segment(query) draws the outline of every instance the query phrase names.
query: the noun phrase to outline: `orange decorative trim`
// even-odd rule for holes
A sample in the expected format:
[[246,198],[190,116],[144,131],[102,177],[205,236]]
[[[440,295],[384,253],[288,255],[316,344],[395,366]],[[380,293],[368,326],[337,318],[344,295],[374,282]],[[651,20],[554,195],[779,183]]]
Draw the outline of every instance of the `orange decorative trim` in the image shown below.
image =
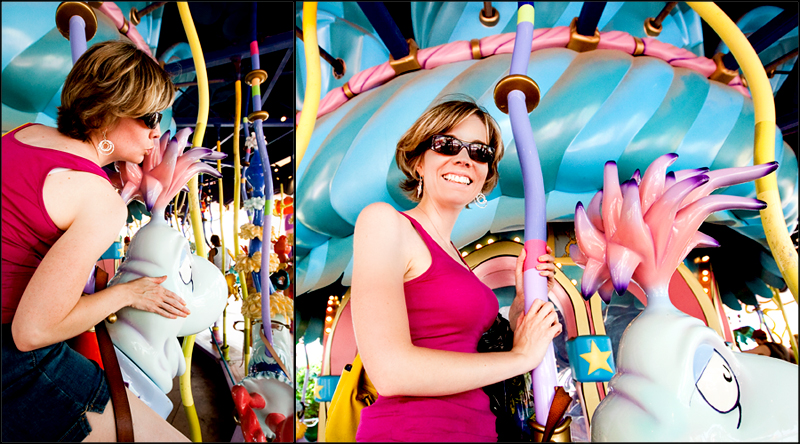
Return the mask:
[[470,39],[470,43],[472,54],[472,58],[475,59],[482,59],[482,56],[480,48],[480,43],[479,39],[472,39],[471,41]]
[[635,46],[635,47],[633,55],[636,56],[642,55],[644,52],[645,46],[644,48],[644,43],[642,39],[634,36]]
[[349,84],[350,83],[345,83],[342,87],[342,89],[344,93],[348,99],[352,99],[356,94],[350,89]]

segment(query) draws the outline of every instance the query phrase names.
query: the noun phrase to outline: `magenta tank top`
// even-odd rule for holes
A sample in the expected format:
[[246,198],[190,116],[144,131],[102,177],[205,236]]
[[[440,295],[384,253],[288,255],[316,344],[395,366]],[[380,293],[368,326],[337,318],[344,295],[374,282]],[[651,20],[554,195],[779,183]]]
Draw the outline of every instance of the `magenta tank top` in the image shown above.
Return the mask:
[[58,150],[36,147],[19,142],[14,136],[18,131],[31,125],[30,123],[19,127],[2,136],[2,198],[0,202],[1,234],[1,258],[2,324],[11,323],[21,297],[36,269],[53,244],[63,235],[64,231],[58,229],[46,211],[43,200],[43,184],[49,172],[56,168],[65,168],[93,173],[109,180],[107,174],[96,164],[84,158]]
[[[429,249],[432,259],[430,267],[421,275],[405,283],[404,288],[412,343],[417,346],[434,349],[470,353],[477,353],[477,345],[481,335],[491,327],[498,313],[499,305],[495,294],[470,271],[447,254],[428,234],[418,222],[404,213],[400,213],[407,217]],[[363,409],[356,437],[358,442],[377,441],[431,442],[436,441],[461,442],[496,442],[495,417],[490,410],[489,399],[481,388],[441,397],[381,396],[370,406]],[[426,370],[422,368],[418,371],[423,375]]]

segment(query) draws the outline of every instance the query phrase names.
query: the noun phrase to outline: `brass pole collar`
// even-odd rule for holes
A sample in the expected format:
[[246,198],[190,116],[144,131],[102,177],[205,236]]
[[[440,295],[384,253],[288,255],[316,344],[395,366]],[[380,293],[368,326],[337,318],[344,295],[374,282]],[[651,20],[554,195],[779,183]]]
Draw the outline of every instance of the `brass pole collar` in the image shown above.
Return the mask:
[[514,74],[516,75],[509,75],[500,80],[495,87],[494,92],[494,100],[498,109],[508,115],[508,94],[515,90],[521,90],[525,95],[525,101],[528,114],[538,106],[540,99],[540,90],[537,83],[529,77],[525,75]]
[[[572,419],[571,417],[565,415],[564,421],[555,427],[551,438],[551,442],[572,442],[570,430],[570,426]],[[544,426],[540,425],[534,418],[530,418],[527,422],[533,431],[532,437],[534,442],[541,442],[544,434]]]
[[390,65],[398,76],[403,73],[420,69],[422,68],[417,59],[418,47],[414,39],[408,39],[409,53],[408,55],[400,59],[396,60],[390,55]]
[[249,114],[247,119],[254,123],[256,119],[262,119],[260,120],[265,121],[268,119],[269,115],[266,111],[260,110],[259,111],[255,111]]
[[480,8],[479,19],[482,24],[487,27],[493,27],[499,23],[499,14],[496,8],[492,7],[491,12],[491,16],[485,17],[483,8]]
[[659,36],[662,31],[662,25],[656,25],[654,18],[650,17],[645,20],[644,25],[644,29],[647,36],[651,37],[655,37]]
[[139,16],[139,12],[137,8],[136,7],[132,7],[129,14],[131,24],[132,22],[134,26],[137,26],[141,21],[141,17]]
[[728,69],[724,64],[722,58],[726,55],[722,52],[715,54],[712,58],[716,65],[716,71],[709,76],[710,80],[718,81],[726,85],[738,75],[738,72]]
[[57,28],[62,35],[69,40],[69,23],[71,18],[76,15],[80,16],[85,23],[86,42],[90,41],[94,36],[97,30],[97,18],[95,13],[89,5],[83,2],[69,1],[71,2],[63,2],[58,6],[55,19]]
[[567,48],[578,52],[585,52],[595,50],[599,44],[600,38],[599,30],[595,29],[595,32],[593,36],[583,36],[577,32],[577,25],[578,17],[574,17],[570,25],[570,39],[567,45]]
[[268,77],[266,71],[259,69],[255,70],[251,70],[245,77],[245,82],[249,85],[259,85],[265,81]]
[[336,61],[340,63],[341,63],[342,68],[342,72],[338,73],[335,68],[336,67],[332,67],[332,73],[335,79],[340,79],[345,76],[346,70],[346,65],[345,61],[341,58],[337,58]]

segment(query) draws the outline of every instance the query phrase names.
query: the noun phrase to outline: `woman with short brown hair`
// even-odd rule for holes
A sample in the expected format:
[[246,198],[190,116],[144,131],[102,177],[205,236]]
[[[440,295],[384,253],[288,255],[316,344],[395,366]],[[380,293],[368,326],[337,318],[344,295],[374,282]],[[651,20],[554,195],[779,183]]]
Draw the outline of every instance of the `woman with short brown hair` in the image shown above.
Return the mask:
[[[363,409],[356,437],[357,441],[468,442],[498,441],[488,396],[480,388],[528,372],[541,362],[549,342],[562,331],[553,304],[536,299],[527,314],[523,314],[522,269],[524,250],[516,262],[516,297],[508,314],[513,334],[513,348],[507,352],[476,353],[479,339],[493,324],[500,308],[495,294],[471,272],[449,237],[462,210],[473,201],[480,207],[497,182],[497,166],[504,150],[497,122],[482,108],[470,100],[452,100],[431,107],[412,126],[397,143],[396,163],[406,177],[401,186],[418,205],[402,213],[385,202],[373,203],[361,212],[355,226],[353,249],[354,255],[351,295],[353,324],[358,349],[364,366],[379,395],[375,403]],[[548,254],[540,256],[537,268],[553,287],[554,258]]]
[[[38,124],[26,124],[2,136],[2,365],[3,441],[116,441],[116,428],[105,374],[98,365],[69,348],[64,341],[86,331],[119,309],[128,306],[173,318],[189,314],[184,301],[158,284],[167,276],[140,279],[82,296],[82,291],[96,261],[118,236],[127,219],[127,208],[101,167],[119,161],[141,163],[160,136],[160,112],[172,104],[176,88],[158,63],[128,42],[112,41],[95,44],[77,60],[63,87],[57,129]],[[136,439],[147,441],[186,441],[185,437],[127,390]]]

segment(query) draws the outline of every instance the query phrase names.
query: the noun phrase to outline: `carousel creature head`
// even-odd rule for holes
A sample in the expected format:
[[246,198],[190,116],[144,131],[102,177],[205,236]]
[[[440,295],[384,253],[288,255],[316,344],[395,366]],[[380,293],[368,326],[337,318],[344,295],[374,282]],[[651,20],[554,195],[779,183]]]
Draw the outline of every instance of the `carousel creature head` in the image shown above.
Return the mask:
[[630,180],[619,185],[615,163],[607,162],[604,174],[604,187],[592,200],[585,211],[581,202],[576,206],[575,219],[578,247],[571,250],[572,258],[585,269],[581,289],[585,298],[597,291],[608,303],[613,290],[623,294],[632,279],[647,293],[647,307],[627,328],[620,342],[616,374],[609,384],[609,393],[596,410],[592,420],[592,441],[667,440],[671,441],[708,440],[715,441],[796,440],[798,435],[797,404],[797,367],[784,361],[752,355],[734,354],[714,331],[699,320],[681,312],[671,304],[668,292],[670,277],[689,252],[696,246],[719,246],[715,239],[696,231],[711,212],[730,209],[763,210],[764,203],[754,199],[709,193],[718,188],[746,182],[769,174],[777,168],[777,163],[710,171],[706,168],[665,173],[667,169],[677,158],[677,154],[667,154],[655,160],[641,177],[638,170]]
[[134,362],[166,393],[171,390],[174,377],[185,372],[185,361],[177,337],[195,334],[209,327],[221,315],[226,303],[227,283],[221,272],[209,261],[191,253],[188,241],[165,221],[164,215],[166,206],[195,173],[201,172],[220,177],[214,168],[197,160],[204,158],[219,159],[226,155],[204,148],[194,148],[183,154],[191,129],[187,128],[178,132],[175,139],[170,142],[169,131],[162,137],[160,145],[145,157],[142,168],[132,163],[117,164],[124,186],[121,194],[126,203],[135,197],[143,201],[152,215],[151,221],[137,232],[131,241],[127,256],[109,285],[124,283],[144,276],[153,277],[168,276],[161,285],[185,299],[191,314],[185,318],[169,319],[160,315],[127,307],[117,312],[117,322],[107,325],[114,345]]
[[[264,436],[270,440],[285,442],[285,437],[290,437],[294,427],[295,393],[292,385],[291,376],[287,374],[267,347],[267,341],[259,321],[255,325],[253,331],[259,334],[254,336],[252,357],[247,377],[231,389],[235,400],[245,392],[254,399],[264,398],[265,402],[236,404],[240,415],[240,422],[244,423],[251,422],[258,425],[260,430],[254,428],[248,432],[243,425],[243,433],[250,433],[253,437]],[[294,316],[293,309],[293,300],[277,290],[270,297],[270,306],[271,328],[274,352],[290,373],[294,370],[294,338],[289,326]],[[261,293],[248,293],[251,295],[242,307],[243,314],[251,319],[261,319]]]

